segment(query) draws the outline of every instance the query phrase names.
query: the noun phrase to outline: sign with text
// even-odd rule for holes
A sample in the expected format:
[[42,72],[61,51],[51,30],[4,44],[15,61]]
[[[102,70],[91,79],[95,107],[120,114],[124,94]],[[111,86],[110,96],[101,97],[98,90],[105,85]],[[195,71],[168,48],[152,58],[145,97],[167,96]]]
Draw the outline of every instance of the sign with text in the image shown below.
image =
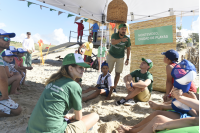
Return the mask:
[[170,26],[165,26],[152,28],[136,30],[134,31],[135,37],[135,45],[153,44],[164,43],[172,43],[173,41],[173,34],[172,25],[168,25]]

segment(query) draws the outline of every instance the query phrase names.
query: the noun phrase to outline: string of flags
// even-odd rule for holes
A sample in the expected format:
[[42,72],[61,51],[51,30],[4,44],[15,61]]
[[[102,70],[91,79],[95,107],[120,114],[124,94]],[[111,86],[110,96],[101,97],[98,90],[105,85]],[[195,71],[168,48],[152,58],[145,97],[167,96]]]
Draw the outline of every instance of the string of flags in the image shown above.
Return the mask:
[[[21,1],[26,1],[27,2],[27,6],[30,7],[30,5],[35,4],[35,5],[39,5],[41,10],[42,10],[43,7],[48,8],[50,7],[48,7],[34,3],[26,0],[18,0]],[[68,13],[67,18],[75,16],[75,15]],[[64,13],[66,12],[58,11],[58,16],[62,14],[63,13]],[[88,20],[89,19],[83,18],[83,19],[86,23]],[[57,10],[50,8],[50,11],[57,11]]]

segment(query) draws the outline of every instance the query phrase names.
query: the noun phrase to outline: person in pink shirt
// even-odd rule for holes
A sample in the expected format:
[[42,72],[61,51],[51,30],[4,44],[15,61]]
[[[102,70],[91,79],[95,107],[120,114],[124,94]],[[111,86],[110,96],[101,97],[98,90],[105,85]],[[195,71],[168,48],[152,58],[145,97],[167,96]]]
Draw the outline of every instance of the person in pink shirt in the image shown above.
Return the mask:
[[80,42],[82,42],[83,30],[84,29],[83,20],[79,21],[81,22],[76,22],[74,23],[78,24],[78,31],[77,42],[79,42],[79,35],[80,37]]

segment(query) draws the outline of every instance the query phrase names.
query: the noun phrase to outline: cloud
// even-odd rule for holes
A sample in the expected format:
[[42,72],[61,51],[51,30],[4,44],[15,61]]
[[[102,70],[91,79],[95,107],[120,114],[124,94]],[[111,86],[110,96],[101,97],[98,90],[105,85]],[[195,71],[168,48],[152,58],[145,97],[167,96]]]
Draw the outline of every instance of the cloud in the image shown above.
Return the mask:
[[198,16],[197,20],[192,23],[192,27],[193,33],[199,33],[199,18]]
[[0,23],[0,29],[6,26],[4,23]]
[[[49,44],[51,43],[53,45],[57,45],[62,44],[68,42],[68,36],[65,35],[62,28],[58,28],[60,29],[55,29],[53,32],[48,34],[42,35],[38,33],[32,35],[31,37],[34,41],[36,44],[38,41],[38,40],[42,39],[45,44]],[[26,34],[22,33],[24,34],[22,34],[18,36],[18,35],[14,38],[11,40],[19,42],[23,42],[23,40],[27,37]],[[70,40],[73,41],[77,41],[74,39]]]

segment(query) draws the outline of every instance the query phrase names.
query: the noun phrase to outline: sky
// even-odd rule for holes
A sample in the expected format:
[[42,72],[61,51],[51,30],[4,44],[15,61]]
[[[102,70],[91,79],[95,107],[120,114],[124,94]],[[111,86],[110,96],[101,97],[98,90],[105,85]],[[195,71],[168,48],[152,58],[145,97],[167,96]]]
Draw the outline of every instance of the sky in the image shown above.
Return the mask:
[[[75,16],[71,17],[68,18],[67,16],[69,12],[65,11],[61,9],[48,5],[48,7],[52,8],[58,11],[50,11],[50,9],[48,8],[42,8],[42,10],[41,10],[39,5],[35,5],[33,4],[28,7],[26,1],[10,0],[0,0],[0,29],[2,29],[6,31],[7,32],[12,32],[16,33],[16,37],[11,40],[13,41],[22,42],[25,37],[26,39],[26,32],[31,32],[34,42],[37,43],[39,39],[42,39],[45,44],[50,44],[57,45],[65,43],[69,41],[69,35],[70,31],[77,31],[77,26],[74,22]],[[193,28],[192,32],[199,33],[199,16],[188,16],[182,18],[182,36],[187,37],[189,32],[190,34],[191,32],[191,24]],[[89,23],[85,22],[83,23],[85,28],[85,29],[89,29]],[[72,36],[75,37],[70,40],[76,43],[76,35],[77,34],[73,33]],[[180,24],[180,17],[177,17],[176,22],[178,27]],[[35,3],[44,5],[44,4],[35,0],[28,0]],[[62,11],[66,13],[64,13],[58,16],[58,12],[59,11]],[[128,22],[128,24],[132,23],[134,22]],[[87,35],[90,32],[86,32]]]

